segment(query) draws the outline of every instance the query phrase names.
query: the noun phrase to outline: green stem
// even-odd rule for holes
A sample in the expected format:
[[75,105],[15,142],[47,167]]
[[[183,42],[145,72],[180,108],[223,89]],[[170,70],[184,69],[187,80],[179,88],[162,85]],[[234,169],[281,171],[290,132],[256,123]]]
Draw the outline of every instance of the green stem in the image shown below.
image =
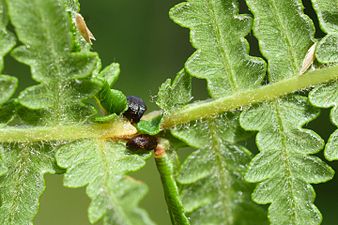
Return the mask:
[[161,179],[168,208],[171,219],[173,225],[190,225],[189,221],[185,215],[183,206],[180,197],[179,192],[174,176],[174,172],[172,163],[165,151],[164,146],[163,148],[160,144],[155,151],[155,160]]
[[72,125],[59,125],[47,127],[12,127],[8,127],[0,128],[0,142],[27,142],[50,141],[69,141],[88,138],[116,139],[122,139],[130,137],[136,134],[136,128],[129,123],[123,120],[118,120],[111,123],[102,124]]
[[275,83],[258,88],[239,92],[233,95],[213,100],[203,101],[193,103],[176,112],[165,117],[162,125],[162,129],[166,129],[177,125],[204,118],[214,116],[227,111],[235,110],[239,108],[257,103],[268,101],[281,97],[294,92],[312,87],[316,85],[338,79],[338,66],[328,67],[329,68],[315,70],[302,75],[283,80]]
[[[297,76],[278,82],[258,88],[240,92],[231,96],[221,98],[213,100],[202,101],[190,104],[174,113],[165,117],[162,124],[162,129],[167,129],[177,125],[204,118],[211,117],[229,111],[261,102],[268,101],[278,98],[297,91],[312,87],[319,84],[329,82],[338,79],[338,65],[309,72],[303,75]],[[50,141],[68,141],[89,138],[101,138],[124,139],[135,135],[137,131],[131,124],[123,120],[119,120],[104,124],[90,124],[84,125],[80,124],[70,125],[61,125],[45,127],[6,127],[0,128],[0,142],[27,142]]]

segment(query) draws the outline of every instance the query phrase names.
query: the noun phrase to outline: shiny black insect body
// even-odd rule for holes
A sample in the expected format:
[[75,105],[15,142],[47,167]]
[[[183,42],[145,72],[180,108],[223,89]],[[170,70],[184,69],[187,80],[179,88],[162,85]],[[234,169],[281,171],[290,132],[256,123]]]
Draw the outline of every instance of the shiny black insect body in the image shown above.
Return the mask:
[[145,134],[141,134],[139,135],[134,137],[127,142],[127,148],[131,150],[152,150],[156,148],[158,143],[156,137]]
[[128,96],[127,99],[128,103],[128,107],[127,111],[126,111],[122,114],[127,118],[133,123],[138,123],[146,110],[147,110],[147,108],[144,102],[141,98],[134,96]]

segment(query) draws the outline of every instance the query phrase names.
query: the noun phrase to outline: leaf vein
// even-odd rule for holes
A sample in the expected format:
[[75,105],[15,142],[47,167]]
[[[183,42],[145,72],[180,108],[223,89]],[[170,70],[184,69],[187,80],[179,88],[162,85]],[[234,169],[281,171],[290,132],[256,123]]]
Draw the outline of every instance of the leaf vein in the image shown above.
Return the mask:
[[[292,64],[291,65],[293,69],[293,72],[298,72],[299,68],[299,67],[297,64],[297,59],[294,53],[293,49],[294,49],[291,43],[291,38],[289,35],[288,29],[285,27],[283,21],[286,21],[282,19],[280,14],[278,13],[277,13],[275,17],[272,18],[276,18],[275,20],[278,24],[281,29],[282,27],[282,33],[285,38],[285,39],[287,46],[287,51]],[[278,12],[280,11],[276,5],[276,1],[275,0],[271,0],[272,7],[273,7],[275,12]],[[279,1],[281,0],[276,0]]]
[[[222,63],[225,69],[224,70],[229,72],[229,73],[227,77],[229,81],[231,88],[233,89],[232,92],[235,92],[238,88],[238,86],[235,75],[235,72],[232,67],[230,62],[230,58],[228,54],[228,49],[225,47],[227,46],[224,42],[224,38],[222,37],[226,35],[224,34],[219,26],[220,22],[218,20],[218,16],[216,16],[215,9],[217,8],[215,5],[215,1],[213,0],[209,0],[208,3],[208,9],[212,16],[211,18],[213,23],[212,22],[214,32],[216,37],[217,44],[217,48],[218,48],[223,60],[222,59]],[[229,39],[228,37],[227,40]]]
[[217,192],[221,195],[220,197],[224,213],[223,215],[228,215],[228,218],[224,218],[228,221],[224,224],[233,224],[232,209],[230,206],[231,201],[230,196],[232,196],[228,193],[227,193],[230,189],[231,177],[229,174],[229,172],[223,162],[222,157],[223,159],[220,149],[222,147],[222,143],[220,143],[217,131],[215,124],[212,120],[208,120],[208,126],[210,130],[210,134],[212,138],[212,149],[215,154],[214,153],[214,158],[217,166],[215,170],[217,173],[217,177],[219,177],[217,184],[218,184],[220,190],[225,188],[225,191],[221,191]]
[[[274,109],[277,120],[277,123],[279,132],[278,132],[281,136],[282,150],[284,166],[286,173],[287,178],[286,181],[288,185],[287,185],[289,190],[287,191],[289,192],[292,199],[291,203],[291,207],[292,209],[296,209],[295,201],[295,197],[293,191],[294,190],[293,183],[293,177],[291,167],[290,168],[289,154],[287,149],[285,133],[285,129],[283,125],[283,120],[280,113],[278,103],[278,101],[274,101]],[[291,210],[292,214],[293,223],[291,224],[297,224],[296,220],[297,216],[296,214],[296,210]]]

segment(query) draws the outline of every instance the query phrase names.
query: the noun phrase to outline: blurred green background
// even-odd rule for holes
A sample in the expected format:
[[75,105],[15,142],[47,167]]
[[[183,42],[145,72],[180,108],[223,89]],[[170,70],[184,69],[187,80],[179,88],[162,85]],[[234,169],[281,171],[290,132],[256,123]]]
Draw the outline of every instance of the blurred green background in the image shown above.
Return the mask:
[[[181,1],[175,0],[145,0],[141,1],[133,0],[81,0],[81,13],[85,18],[89,27],[97,39],[94,43],[93,50],[98,52],[105,66],[112,62],[120,62],[122,73],[116,87],[128,95],[136,95],[142,97],[147,103],[150,110],[156,109],[154,102],[159,85],[167,78],[172,78],[182,67],[185,61],[191,54],[193,50],[189,43],[189,37],[188,30],[182,28],[170,21],[168,14],[169,8]],[[86,197],[85,189],[67,189],[62,186],[62,175],[46,175],[47,189],[41,199],[40,211],[35,220],[35,225],[89,225],[87,217],[87,210],[90,200]],[[141,203],[142,207],[147,209],[152,219],[160,225],[169,225],[170,221],[167,211],[159,178],[154,164],[154,160],[150,158],[146,167],[141,171],[132,175],[148,184],[149,188],[149,193]],[[328,183],[314,186],[317,193],[316,204],[324,216],[323,225],[336,225],[338,220],[338,189],[337,180],[334,179]],[[29,74],[29,68],[16,62],[8,56],[6,62],[6,73],[18,75],[21,85],[29,85],[33,83]],[[321,116],[307,126],[315,130],[326,140],[334,128],[328,121],[329,110],[324,110]],[[205,81],[194,81],[194,93],[195,99],[206,98]],[[248,39],[251,43],[251,54],[258,55],[257,41],[249,34]],[[305,11],[310,14],[314,15],[309,0],[303,0],[306,6]],[[328,163],[337,170],[337,162]],[[317,37],[323,36],[322,32],[316,32]],[[241,10],[246,11],[244,5]],[[318,155],[322,158],[322,152]],[[316,17],[314,17],[317,26]]]

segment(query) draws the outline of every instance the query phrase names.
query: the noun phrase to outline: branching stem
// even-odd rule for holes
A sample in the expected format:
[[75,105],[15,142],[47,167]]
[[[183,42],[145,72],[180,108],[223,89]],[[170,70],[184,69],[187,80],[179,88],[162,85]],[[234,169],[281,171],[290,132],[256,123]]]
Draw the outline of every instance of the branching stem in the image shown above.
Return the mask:
[[[294,92],[310,88],[316,85],[329,82],[334,80],[338,80],[338,65],[309,72],[303,75],[297,76],[278,82],[258,88],[239,92],[233,95],[213,100],[203,101],[190,104],[178,111],[165,117],[162,125],[162,129],[168,129],[177,125],[200,119],[214,116],[221,113],[234,110],[257,103],[272,100]],[[118,120],[111,123],[101,124],[86,124],[62,125],[43,127],[8,127],[0,128],[0,142],[27,142],[50,141],[69,141],[87,138],[120,139],[124,139],[135,135],[137,131],[131,124],[123,120]]]
[[269,85],[263,86],[259,88],[243,91],[233,95],[209,101],[202,101],[193,103],[174,113],[164,118],[162,125],[162,129],[166,129],[177,125],[200,119],[217,115],[221,113],[234,110],[257,103],[268,101],[281,97],[294,92],[310,88],[316,85],[334,80],[338,80],[338,66],[334,66],[323,69],[320,69],[306,73],[307,74],[292,77]]

